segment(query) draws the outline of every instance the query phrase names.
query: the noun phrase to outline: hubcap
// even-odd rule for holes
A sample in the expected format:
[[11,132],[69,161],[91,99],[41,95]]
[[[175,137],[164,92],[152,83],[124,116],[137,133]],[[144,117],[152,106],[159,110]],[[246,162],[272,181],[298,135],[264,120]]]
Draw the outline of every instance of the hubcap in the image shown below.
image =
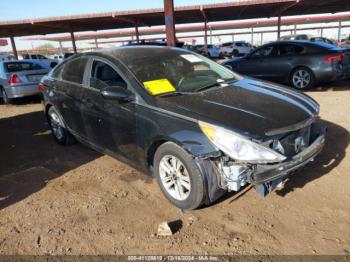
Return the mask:
[[159,165],[159,169],[161,181],[163,185],[166,190],[174,199],[182,201],[188,198],[191,190],[191,184],[190,177],[186,168],[182,162],[176,157],[171,155],[165,155],[161,160]]
[[309,73],[305,70],[297,70],[293,75],[292,82],[293,80],[293,85],[298,88],[302,89],[308,86],[311,80],[311,77]]
[[63,138],[63,130],[61,125],[60,120],[57,114],[55,113],[51,113],[50,116],[50,125],[53,133],[56,138],[60,140],[61,139]]

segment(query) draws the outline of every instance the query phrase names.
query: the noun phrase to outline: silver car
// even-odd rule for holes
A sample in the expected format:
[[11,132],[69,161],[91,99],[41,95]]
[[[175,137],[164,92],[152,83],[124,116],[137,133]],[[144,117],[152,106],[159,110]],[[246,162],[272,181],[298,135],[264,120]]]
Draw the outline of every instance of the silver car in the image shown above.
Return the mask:
[[38,84],[43,76],[47,74],[50,70],[49,66],[42,62],[35,60],[19,60],[14,61],[0,61],[0,91],[4,103],[10,103],[12,99],[27,96],[37,95],[40,93],[38,88]]

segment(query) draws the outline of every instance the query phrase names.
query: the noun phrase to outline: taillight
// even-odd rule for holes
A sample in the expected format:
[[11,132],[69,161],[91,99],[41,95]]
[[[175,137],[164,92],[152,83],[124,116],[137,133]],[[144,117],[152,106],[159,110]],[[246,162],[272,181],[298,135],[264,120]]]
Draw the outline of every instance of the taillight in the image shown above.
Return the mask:
[[12,74],[9,79],[8,82],[10,84],[15,84],[22,83],[22,82],[18,76],[17,74]]
[[38,86],[39,90],[44,91],[45,91],[45,85],[43,83],[39,83]]
[[332,55],[324,58],[324,61],[327,62],[340,62],[344,60],[345,56],[345,54],[343,53],[340,54]]

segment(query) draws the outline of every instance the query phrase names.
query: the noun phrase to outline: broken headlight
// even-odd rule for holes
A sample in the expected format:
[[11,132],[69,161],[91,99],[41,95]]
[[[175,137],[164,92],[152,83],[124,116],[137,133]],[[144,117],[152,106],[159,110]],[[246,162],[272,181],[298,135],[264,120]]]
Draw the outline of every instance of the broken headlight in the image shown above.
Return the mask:
[[215,146],[226,154],[234,160],[252,163],[268,163],[281,162],[287,158],[271,149],[251,141],[244,137],[231,131],[214,125],[199,121],[199,126],[203,132],[207,137]]

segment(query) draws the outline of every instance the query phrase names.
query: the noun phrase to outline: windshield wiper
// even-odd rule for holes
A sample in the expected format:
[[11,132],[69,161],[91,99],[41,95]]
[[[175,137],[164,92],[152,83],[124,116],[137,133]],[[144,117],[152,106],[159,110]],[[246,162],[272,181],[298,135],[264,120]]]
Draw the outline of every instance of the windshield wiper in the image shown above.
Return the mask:
[[188,94],[188,92],[173,91],[175,92],[170,92],[157,95],[157,97],[163,97],[178,96],[182,96],[180,95]]
[[214,87],[221,86],[220,84],[222,83],[215,82],[215,83],[205,86],[195,89],[194,92],[198,92],[203,91],[207,89],[209,89]]

